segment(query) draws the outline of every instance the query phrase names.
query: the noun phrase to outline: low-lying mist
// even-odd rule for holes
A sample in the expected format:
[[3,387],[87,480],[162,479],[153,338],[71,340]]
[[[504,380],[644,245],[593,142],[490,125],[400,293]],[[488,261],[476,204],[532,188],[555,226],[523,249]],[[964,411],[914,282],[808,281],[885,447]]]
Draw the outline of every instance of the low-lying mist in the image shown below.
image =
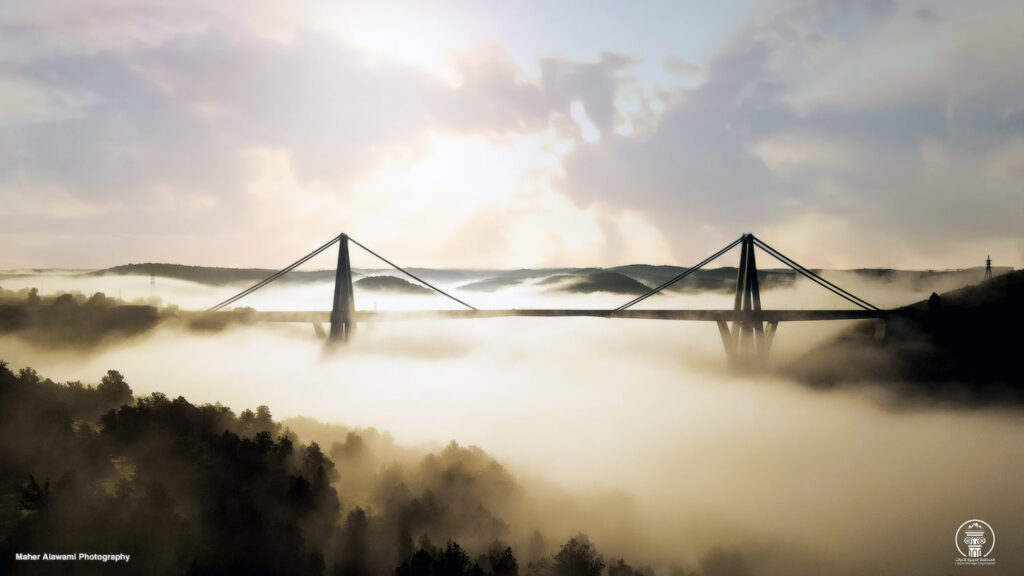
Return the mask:
[[[194,332],[168,324],[143,336],[88,352],[46,349],[12,336],[0,337],[0,349],[13,368],[30,365],[56,380],[96,380],[110,368],[121,370],[138,395],[157,391],[199,402],[221,402],[238,410],[266,403],[278,419],[296,416],[385,431],[415,454],[440,448],[449,441],[478,446],[504,464],[525,489],[512,539],[525,547],[536,526],[555,544],[584,531],[603,553],[658,565],[691,564],[712,549],[741,550],[756,574],[833,573],[927,574],[953,571],[952,535],[964,520],[983,517],[1008,543],[1024,533],[1024,507],[1019,488],[1024,480],[1024,420],[1015,409],[962,410],[945,405],[890,410],[884,381],[821,393],[778,376],[728,372],[714,324],[646,320],[504,318],[359,324],[354,340],[342,347],[326,348],[308,325],[235,326],[219,332]],[[629,300],[617,294],[565,295],[529,283],[496,293],[463,295],[472,303],[490,307],[603,307]],[[795,358],[848,323],[782,323],[772,355],[776,363]],[[792,288],[764,293],[765,308],[845,308],[815,287],[799,281]],[[856,285],[832,278],[880,307],[909,303],[925,295],[893,285]],[[293,294],[326,310],[323,285],[282,288],[246,305],[283,310]],[[648,307],[731,307],[730,295],[670,295],[648,299]],[[407,306],[410,300],[357,293],[357,307],[386,309]],[[1024,570],[1024,560],[1002,541],[995,551],[1000,571]],[[196,287],[187,285],[181,295],[161,292],[164,301],[195,308]],[[426,297],[407,307],[434,308],[438,301]]]

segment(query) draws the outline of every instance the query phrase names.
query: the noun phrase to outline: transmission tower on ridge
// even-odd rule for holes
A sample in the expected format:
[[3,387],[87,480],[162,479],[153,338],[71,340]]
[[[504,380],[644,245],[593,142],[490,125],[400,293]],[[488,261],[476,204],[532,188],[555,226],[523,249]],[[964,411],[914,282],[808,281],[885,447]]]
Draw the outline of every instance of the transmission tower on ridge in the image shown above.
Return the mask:
[[986,258],[985,280],[991,280],[992,278],[991,259],[989,254]]

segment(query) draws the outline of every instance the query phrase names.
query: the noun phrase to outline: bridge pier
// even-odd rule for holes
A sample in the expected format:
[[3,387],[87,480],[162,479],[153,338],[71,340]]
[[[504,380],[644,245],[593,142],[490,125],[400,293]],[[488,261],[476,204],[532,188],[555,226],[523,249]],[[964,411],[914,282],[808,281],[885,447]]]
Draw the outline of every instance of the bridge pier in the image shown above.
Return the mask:
[[760,319],[761,301],[752,234],[743,234],[734,303],[734,310],[742,313],[739,320],[733,321],[731,326],[724,320],[719,320],[717,324],[729,362],[734,365],[749,365],[767,362],[768,355],[778,327],[778,321],[765,322]]
[[353,319],[354,307],[354,298],[352,277],[348,246],[348,236],[343,233],[339,236],[339,246],[333,303],[330,319],[329,342],[346,342],[353,333],[355,324]]

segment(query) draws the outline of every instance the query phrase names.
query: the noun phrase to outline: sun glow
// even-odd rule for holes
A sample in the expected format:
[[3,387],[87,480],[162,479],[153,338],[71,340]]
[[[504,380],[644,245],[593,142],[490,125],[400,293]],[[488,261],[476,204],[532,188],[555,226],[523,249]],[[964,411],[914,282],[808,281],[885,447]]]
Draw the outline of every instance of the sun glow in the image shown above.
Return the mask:
[[[255,147],[244,154],[250,177],[248,188],[253,234],[275,237],[275,244],[260,252],[265,264],[272,250],[274,262],[286,262],[342,230],[408,265],[473,268],[480,267],[557,267],[569,265],[615,265],[636,261],[670,263],[672,258],[667,240],[643,213],[598,204],[580,206],[558,188],[564,174],[563,157],[574,146],[551,131],[543,134],[506,134],[489,137],[466,137],[444,132],[427,133],[414,143],[380,149],[378,165],[367,176],[342,189],[323,181],[304,181],[296,174],[288,151]],[[379,264],[372,259],[354,261],[356,266],[374,267]]]
[[[424,71],[437,77],[451,87],[458,87],[463,81],[452,61],[453,51],[469,49],[475,42],[469,35],[470,27],[449,16],[444,17],[428,4],[411,3],[400,9],[387,3],[331,2],[320,4],[316,11],[318,15],[316,27],[335,35],[354,46],[378,57],[397,61]],[[368,60],[367,65],[373,65],[372,60]]]

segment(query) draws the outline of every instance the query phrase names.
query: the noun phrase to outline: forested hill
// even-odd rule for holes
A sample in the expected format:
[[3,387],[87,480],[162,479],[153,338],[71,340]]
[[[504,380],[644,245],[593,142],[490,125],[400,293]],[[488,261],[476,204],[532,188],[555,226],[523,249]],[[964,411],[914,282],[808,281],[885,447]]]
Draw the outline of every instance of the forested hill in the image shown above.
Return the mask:
[[[135,399],[120,373],[111,370],[95,388],[76,382],[57,384],[25,368],[16,375],[0,362],[0,530],[0,573],[12,574],[28,568],[22,562],[15,565],[15,553],[129,553],[131,565],[121,573],[154,574],[190,573],[323,574],[325,553],[339,510],[338,496],[329,483],[335,473],[333,464],[316,445],[301,446],[280,435],[268,412],[236,415],[224,406],[194,406],[182,398],[172,399],[160,394]],[[91,573],[112,569],[110,565],[43,563],[40,569]]]
[[[257,268],[233,268],[209,267],[159,263],[143,263],[122,265],[87,273],[94,276],[113,275],[140,275],[147,276],[154,275],[161,278],[170,278],[217,286],[240,283],[254,283],[262,280],[277,272],[276,270]],[[296,270],[284,276],[280,281],[289,282],[317,282],[334,281],[335,274],[333,270],[314,270],[310,271]],[[360,276],[357,272],[353,276]]]
[[[457,284],[460,289],[471,292],[490,292],[519,285],[529,281],[545,283],[554,291],[587,292],[637,293],[658,285],[685,271],[683,267],[634,264],[609,268],[521,269],[513,270],[472,270],[409,268],[413,273],[431,282]],[[157,263],[123,265],[86,273],[90,275],[152,275],[218,286],[259,282],[277,271],[258,268],[226,268]],[[861,269],[841,271],[816,271],[849,275],[865,281],[895,285],[917,291],[944,291],[979,281],[984,273],[981,268],[959,270],[923,271],[880,269]],[[727,293],[735,290],[737,268],[727,267],[701,269],[683,281],[672,286],[670,290],[682,292],[701,292],[710,291]],[[760,285],[766,290],[790,286],[798,277],[791,269],[766,268],[763,262],[759,274]],[[334,270],[295,270],[282,277],[280,281],[293,283],[314,282],[334,282]],[[353,278],[393,275],[393,270],[353,270]],[[1010,270],[1000,267],[996,272],[1000,274]]]
[[1003,327],[1020,326],[1024,320],[1024,271],[1015,271],[995,277],[991,280],[942,294],[934,294],[928,299],[906,307],[887,322],[885,337],[877,340],[874,322],[860,323],[803,356],[785,370],[819,387],[864,380],[894,382],[914,393],[943,398],[965,405],[1012,402],[1024,405],[1024,375],[1019,362],[1019,338]]
[[[136,398],[121,373],[110,370],[96,387],[76,382],[56,383],[25,367],[15,374],[0,360],[0,574],[41,573],[176,575],[180,574],[466,576],[655,576],[651,568],[635,569],[620,558],[604,558],[583,533],[556,547],[546,543],[541,526],[513,527],[505,519],[523,504],[523,489],[505,469],[479,449],[451,444],[412,463],[396,461],[377,432],[351,430],[325,453],[317,443],[302,444],[297,436],[274,421],[267,406],[235,413],[223,405],[199,405],[157,393]],[[128,566],[97,562],[28,562],[16,560],[15,553],[74,553],[129,554]],[[705,557],[699,572],[670,570],[671,574],[720,574],[723,563],[750,575],[742,555],[718,550]],[[514,548],[506,539],[513,533],[533,534],[529,545]]]

